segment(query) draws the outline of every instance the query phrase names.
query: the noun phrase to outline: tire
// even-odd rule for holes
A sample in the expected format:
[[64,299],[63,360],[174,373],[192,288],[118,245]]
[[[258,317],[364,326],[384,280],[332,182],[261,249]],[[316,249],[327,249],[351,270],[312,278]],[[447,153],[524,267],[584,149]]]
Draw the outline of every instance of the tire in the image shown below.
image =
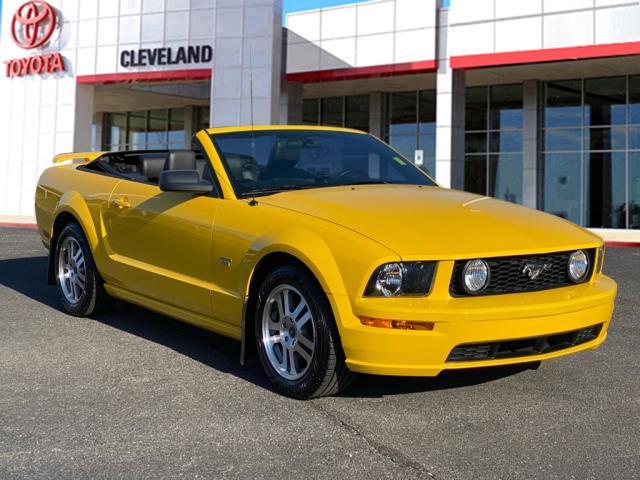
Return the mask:
[[354,376],[345,365],[345,358],[331,308],[325,294],[313,276],[300,268],[293,266],[283,266],[272,271],[263,281],[258,294],[254,325],[257,350],[263,368],[268,378],[280,393],[296,399],[307,399],[333,395],[348,387]]
[[57,240],[54,254],[54,268],[55,280],[59,296],[64,310],[71,315],[79,317],[88,317],[105,313],[113,306],[114,300],[106,292],[103,285],[103,281],[95,265],[91,251],[83,231],[77,223],[70,223],[64,227]]

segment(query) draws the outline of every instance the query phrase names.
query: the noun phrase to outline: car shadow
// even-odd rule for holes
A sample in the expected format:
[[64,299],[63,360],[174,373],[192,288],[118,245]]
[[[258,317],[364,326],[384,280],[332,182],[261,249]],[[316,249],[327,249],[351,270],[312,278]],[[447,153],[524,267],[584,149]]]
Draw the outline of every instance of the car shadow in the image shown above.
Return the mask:
[[[114,311],[95,318],[97,322],[164,346],[207,366],[243,379],[265,389],[272,390],[262,371],[256,356],[250,356],[245,366],[239,364],[240,343],[236,341],[125,302],[117,302]],[[376,398],[385,396],[466,387],[494,381],[518,374],[531,368],[531,364],[514,366],[454,371],[446,371],[434,378],[396,377],[361,375],[357,377],[351,387],[342,393],[340,397]],[[60,311],[61,307],[55,287],[46,284],[47,256],[30,257],[0,260],[0,284],[47,306]]]

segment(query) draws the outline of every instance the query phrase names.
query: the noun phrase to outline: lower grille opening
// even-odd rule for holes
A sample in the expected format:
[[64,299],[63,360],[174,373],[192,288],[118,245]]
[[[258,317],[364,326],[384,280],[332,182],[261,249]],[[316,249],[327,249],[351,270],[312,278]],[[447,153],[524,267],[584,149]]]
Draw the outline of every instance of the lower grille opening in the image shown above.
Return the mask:
[[546,336],[534,337],[523,339],[489,343],[461,345],[453,348],[446,362],[458,362],[520,357],[541,354],[562,350],[594,340],[598,337],[602,328],[602,324],[597,325],[569,332]]

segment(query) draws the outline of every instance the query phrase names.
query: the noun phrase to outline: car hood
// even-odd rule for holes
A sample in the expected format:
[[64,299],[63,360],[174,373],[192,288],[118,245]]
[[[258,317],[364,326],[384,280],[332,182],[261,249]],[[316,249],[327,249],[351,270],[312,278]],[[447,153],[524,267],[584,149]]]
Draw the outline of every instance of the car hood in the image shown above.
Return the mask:
[[259,202],[332,222],[364,235],[392,250],[404,259],[429,257],[435,259],[542,253],[574,248],[584,248],[601,243],[600,237],[563,219],[531,209],[495,199],[438,187],[424,187],[401,185],[365,185],[313,189],[285,192],[261,198]]

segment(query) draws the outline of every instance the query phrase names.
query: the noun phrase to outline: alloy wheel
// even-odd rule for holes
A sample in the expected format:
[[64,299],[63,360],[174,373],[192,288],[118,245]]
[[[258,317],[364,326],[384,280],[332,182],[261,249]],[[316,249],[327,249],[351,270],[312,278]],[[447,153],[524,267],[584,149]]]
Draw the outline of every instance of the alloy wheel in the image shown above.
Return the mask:
[[316,331],[313,314],[305,297],[298,289],[290,285],[279,285],[271,291],[266,301],[262,316],[262,340],[267,358],[274,370],[284,379],[294,381],[302,378],[310,368],[315,348]]

